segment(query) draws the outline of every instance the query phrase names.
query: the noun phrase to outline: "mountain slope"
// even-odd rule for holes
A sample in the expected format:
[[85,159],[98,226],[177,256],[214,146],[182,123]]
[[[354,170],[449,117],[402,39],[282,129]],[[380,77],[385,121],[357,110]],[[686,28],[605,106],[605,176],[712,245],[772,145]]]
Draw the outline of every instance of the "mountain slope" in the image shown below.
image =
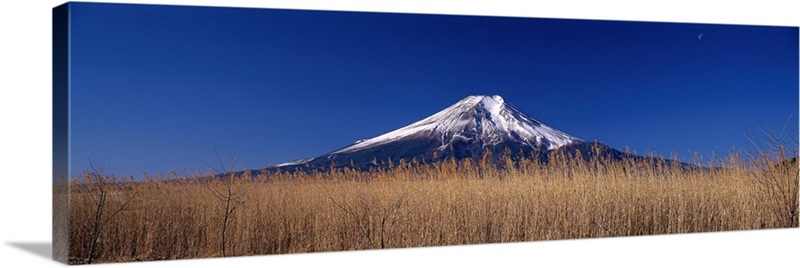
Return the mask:
[[469,158],[477,159],[487,152],[500,157],[505,150],[517,155],[521,154],[527,157],[534,155],[544,155],[548,152],[564,146],[585,143],[581,139],[568,135],[524,114],[518,109],[509,104],[500,96],[475,95],[467,97],[439,112],[402,128],[369,139],[357,141],[353,144],[318,157],[280,164],[273,167],[282,170],[307,169],[323,169],[348,166],[362,169],[387,165],[389,161],[396,163],[401,160],[410,161],[415,160],[428,163],[445,159],[455,158],[459,160]]
[[514,107],[507,104],[501,96],[469,96],[441,111],[418,122],[373,138],[359,142],[332,153],[352,153],[361,150],[390,143],[394,141],[415,137],[422,137],[427,138],[438,137],[440,145],[439,150],[445,150],[447,146],[460,140],[480,142],[482,146],[491,146],[510,141],[527,145],[533,147],[552,149],[580,140],[550,127],[525,115]]

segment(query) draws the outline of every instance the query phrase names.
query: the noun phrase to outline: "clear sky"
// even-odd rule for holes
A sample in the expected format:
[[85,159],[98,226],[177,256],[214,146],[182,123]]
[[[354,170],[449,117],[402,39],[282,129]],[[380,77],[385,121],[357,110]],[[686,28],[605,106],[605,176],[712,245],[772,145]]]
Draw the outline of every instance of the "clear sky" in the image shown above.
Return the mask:
[[580,139],[599,141],[621,150],[627,146],[638,153],[655,152],[666,155],[675,152],[686,158],[691,150],[707,157],[750,145],[744,134],[759,127],[780,130],[788,118],[796,128],[798,101],[798,30],[794,27],[778,27],[454,16],[132,5],[74,4],[71,11],[71,174],[83,172],[90,161],[116,174],[129,174],[207,171],[206,162],[218,167],[216,150],[224,160],[234,153],[241,169],[252,169],[306,157],[314,157],[420,120],[471,94],[497,94],[532,117]]

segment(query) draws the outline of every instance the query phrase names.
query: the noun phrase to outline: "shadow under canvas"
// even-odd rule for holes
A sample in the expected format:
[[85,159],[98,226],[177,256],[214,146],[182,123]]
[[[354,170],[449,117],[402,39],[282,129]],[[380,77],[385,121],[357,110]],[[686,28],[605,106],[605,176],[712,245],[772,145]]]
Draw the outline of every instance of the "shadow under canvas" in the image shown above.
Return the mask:
[[48,259],[52,259],[52,242],[8,242],[9,245],[14,247],[28,252],[40,257]]

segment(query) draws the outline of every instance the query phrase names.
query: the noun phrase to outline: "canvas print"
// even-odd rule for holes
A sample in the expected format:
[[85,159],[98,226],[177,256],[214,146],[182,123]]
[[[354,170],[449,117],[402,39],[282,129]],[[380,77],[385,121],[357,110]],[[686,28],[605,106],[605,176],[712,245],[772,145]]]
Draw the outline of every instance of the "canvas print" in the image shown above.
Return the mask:
[[798,227],[798,27],[794,27],[323,11],[122,4],[68,3],[53,9],[53,46],[54,258],[70,264],[123,262],[610,237]]

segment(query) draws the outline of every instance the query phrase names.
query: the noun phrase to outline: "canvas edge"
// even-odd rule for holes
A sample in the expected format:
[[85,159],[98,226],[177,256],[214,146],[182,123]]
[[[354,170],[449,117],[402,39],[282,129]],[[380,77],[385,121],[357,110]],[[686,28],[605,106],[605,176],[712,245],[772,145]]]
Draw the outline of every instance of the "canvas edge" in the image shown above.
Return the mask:
[[53,96],[52,105],[53,111],[52,132],[53,152],[52,167],[52,187],[53,193],[52,200],[53,206],[52,217],[52,259],[59,262],[68,263],[69,241],[69,186],[68,182],[69,174],[69,12],[69,2],[52,8],[52,86]]

